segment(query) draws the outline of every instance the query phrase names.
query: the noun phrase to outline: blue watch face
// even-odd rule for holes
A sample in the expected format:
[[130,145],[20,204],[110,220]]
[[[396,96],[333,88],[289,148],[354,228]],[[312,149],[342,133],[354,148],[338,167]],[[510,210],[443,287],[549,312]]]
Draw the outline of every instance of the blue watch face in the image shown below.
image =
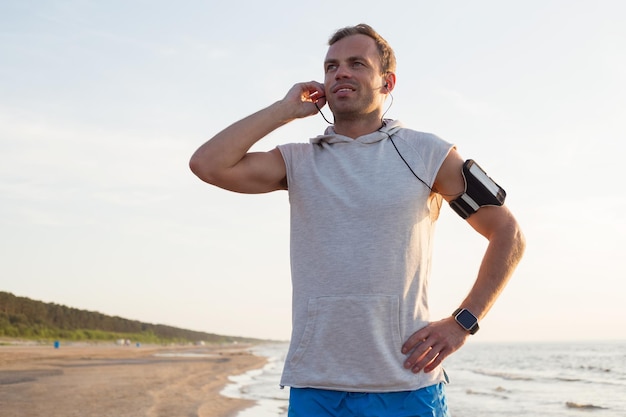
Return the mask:
[[456,319],[465,329],[470,330],[477,322],[477,320],[475,316],[467,310],[463,310],[457,315]]

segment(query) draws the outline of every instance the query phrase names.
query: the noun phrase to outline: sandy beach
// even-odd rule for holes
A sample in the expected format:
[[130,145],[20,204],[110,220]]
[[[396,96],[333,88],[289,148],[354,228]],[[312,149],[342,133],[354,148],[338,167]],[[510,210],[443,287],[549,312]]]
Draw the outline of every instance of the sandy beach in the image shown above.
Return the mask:
[[57,350],[52,346],[0,346],[0,408],[2,417],[132,417],[191,417],[230,417],[252,404],[248,401],[223,397],[219,393],[228,382],[228,376],[263,367],[266,359],[249,354],[246,346],[237,345],[177,346],[120,346],[102,343],[98,344],[61,345]]

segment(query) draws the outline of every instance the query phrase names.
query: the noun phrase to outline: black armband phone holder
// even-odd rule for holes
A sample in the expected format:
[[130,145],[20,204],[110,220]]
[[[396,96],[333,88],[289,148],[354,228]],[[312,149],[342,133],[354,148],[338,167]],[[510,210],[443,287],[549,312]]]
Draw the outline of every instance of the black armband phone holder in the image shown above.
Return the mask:
[[486,174],[486,172],[473,160],[469,159],[463,164],[462,173],[465,183],[465,189],[463,194],[449,203],[456,213],[464,219],[466,219],[484,206],[502,206],[506,197],[506,192]]

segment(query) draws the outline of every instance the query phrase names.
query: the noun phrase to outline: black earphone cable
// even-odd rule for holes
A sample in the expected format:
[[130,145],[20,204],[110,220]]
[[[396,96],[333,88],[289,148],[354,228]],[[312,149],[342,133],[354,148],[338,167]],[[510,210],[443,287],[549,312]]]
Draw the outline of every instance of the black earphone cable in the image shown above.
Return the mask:
[[[318,106],[317,101],[314,101],[314,104],[320,114],[323,118],[328,124],[332,125],[335,123],[332,123],[329,121],[328,120],[322,112],[320,107]],[[320,99],[325,97],[326,96],[321,96]]]
[[[321,96],[315,101],[313,103],[317,109],[319,113],[323,118],[329,125],[333,125],[335,123],[332,123],[326,118],[321,109],[317,104],[317,100],[321,99],[321,98],[325,98],[325,96]],[[394,98],[390,91],[388,89],[388,93],[391,98],[391,102],[381,117],[381,121],[382,120],[393,104]],[[385,84],[382,88],[387,88],[389,84]]]
[[400,152],[394,141],[392,137],[389,133],[382,131],[381,132],[386,134],[391,142],[397,153],[413,175],[432,192],[435,192],[432,187],[431,187],[423,180],[418,176],[406,160]]
[[432,192],[439,194],[443,196],[453,197],[459,194],[450,194],[442,193],[436,190],[431,187],[423,180],[418,176],[400,152],[394,141],[392,137],[389,133],[379,130],[381,132],[386,134],[400,157],[405,164],[413,175]]
[[[381,130],[385,125],[384,117],[390,109],[394,102],[394,98],[390,91],[388,93],[391,98],[390,104],[384,112],[381,118],[381,128],[378,130],[382,133],[386,134],[391,142],[397,153],[413,175],[424,185],[433,193],[437,193],[443,196],[453,196],[453,194],[443,194],[436,191],[417,175],[410,165],[403,156],[400,152],[393,139],[391,135],[387,132]],[[328,124],[333,125],[325,116],[318,105],[316,100],[314,104],[320,114],[323,118]],[[323,96],[319,98],[325,98]]]

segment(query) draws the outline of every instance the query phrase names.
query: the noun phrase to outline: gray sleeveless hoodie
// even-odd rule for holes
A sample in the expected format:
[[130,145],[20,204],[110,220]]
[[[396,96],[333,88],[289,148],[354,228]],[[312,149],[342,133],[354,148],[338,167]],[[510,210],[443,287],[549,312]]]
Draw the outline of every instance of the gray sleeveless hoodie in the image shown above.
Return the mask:
[[405,357],[401,352],[402,342],[428,322],[427,286],[430,270],[434,226],[441,200],[431,196],[430,190],[413,175],[393,147],[390,136],[414,172],[430,186],[452,145],[431,134],[404,129],[398,121],[387,121],[379,131],[354,139],[335,134],[332,127],[308,143],[292,143],[278,147],[286,163],[291,215],[291,260],[293,295],[292,337],[280,385],[358,392],[387,392],[419,389],[445,380],[441,367],[428,374],[422,372],[415,374],[403,368]]

